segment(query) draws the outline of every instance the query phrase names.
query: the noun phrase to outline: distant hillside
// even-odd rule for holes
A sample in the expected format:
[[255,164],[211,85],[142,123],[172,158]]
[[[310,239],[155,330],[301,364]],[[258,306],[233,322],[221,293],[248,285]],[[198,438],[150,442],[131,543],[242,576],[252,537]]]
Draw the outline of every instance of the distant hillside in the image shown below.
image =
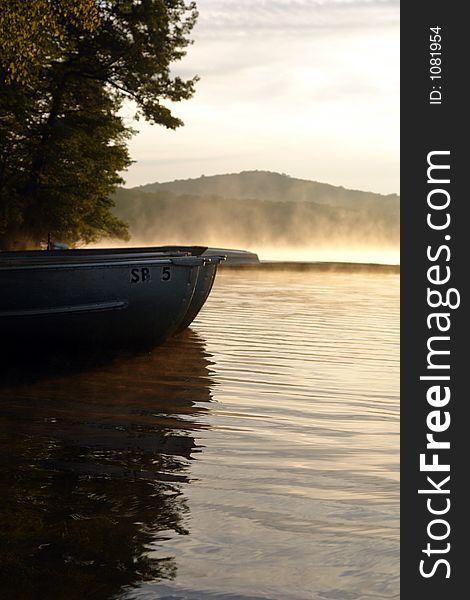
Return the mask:
[[233,199],[254,199],[275,202],[312,202],[349,208],[372,207],[380,202],[382,209],[393,210],[398,208],[399,199],[396,194],[386,195],[347,189],[340,187],[318,182],[294,178],[284,174],[262,171],[245,171],[240,173],[211,176],[161,183],[155,183],[133,188],[135,191],[150,192],[169,191],[179,195],[186,194],[197,196],[204,196],[213,195]]
[[145,244],[184,243],[243,247],[256,250],[263,246],[325,246],[350,245],[399,247],[399,197],[395,195],[384,196],[379,194],[348,190],[330,185],[296,179],[274,173],[253,171],[233,174],[141,186],[130,190],[120,189],[116,195],[116,215],[130,223],[130,229],[133,239]]

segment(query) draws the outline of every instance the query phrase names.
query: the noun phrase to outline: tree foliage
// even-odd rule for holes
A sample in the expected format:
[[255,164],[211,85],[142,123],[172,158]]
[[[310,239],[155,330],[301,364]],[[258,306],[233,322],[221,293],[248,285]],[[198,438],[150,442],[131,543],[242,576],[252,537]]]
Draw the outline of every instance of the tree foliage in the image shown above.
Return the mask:
[[66,22],[70,23],[79,28],[90,31],[95,30],[99,23],[98,10],[94,0],[0,0],[0,37],[1,43],[0,62],[6,73],[7,81],[13,81],[24,82],[32,77],[34,72],[49,55],[55,55],[60,56],[60,48],[66,37]]
[[[25,76],[13,77],[11,69],[4,65],[0,69],[0,248],[38,245],[50,232],[58,239],[72,243],[93,241],[102,235],[126,237],[126,226],[112,216],[110,194],[122,180],[118,174],[130,164],[126,143],[132,132],[119,115],[119,110],[126,99],[132,100],[136,113],[153,123],[175,128],[182,124],[164,104],[164,100],[177,101],[191,97],[196,79],[184,80],[170,72],[171,64],[183,56],[189,43],[189,36],[197,15],[194,3],[188,4],[183,0],[101,0],[95,4],[82,0],[71,13],[66,11],[69,0],[43,0],[55,8],[58,26],[37,55],[41,62],[35,71],[18,68]],[[91,17],[85,27],[77,17],[81,10]],[[88,12],[93,7],[98,13]]]

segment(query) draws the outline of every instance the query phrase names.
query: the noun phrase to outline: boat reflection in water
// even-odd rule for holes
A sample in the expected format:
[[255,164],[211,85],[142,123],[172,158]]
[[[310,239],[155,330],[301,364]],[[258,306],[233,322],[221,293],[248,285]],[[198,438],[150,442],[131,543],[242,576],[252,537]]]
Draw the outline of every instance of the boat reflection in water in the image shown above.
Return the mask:
[[57,354],[33,365],[10,363],[2,375],[0,387],[0,413],[5,434],[1,441],[3,499],[0,514],[0,527],[6,543],[1,549],[2,593],[11,598],[107,598],[146,580],[173,579],[177,573],[175,562],[158,543],[178,534],[187,535],[188,508],[181,486],[190,479],[190,460],[200,449],[196,445],[193,432],[208,426],[203,422],[211,397],[210,357],[201,338],[189,330],[148,353],[112,357],[84,356],[71,360]]

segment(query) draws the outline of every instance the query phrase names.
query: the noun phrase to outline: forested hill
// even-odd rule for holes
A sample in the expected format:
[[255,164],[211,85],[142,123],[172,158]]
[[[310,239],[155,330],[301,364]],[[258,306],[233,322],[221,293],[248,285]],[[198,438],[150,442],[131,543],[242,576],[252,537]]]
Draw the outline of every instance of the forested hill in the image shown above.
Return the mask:
[[294,178],[284,174],[265,171],[245,171],[240,173],[209,176],[205,176],[195,179],[178,180],[170,182],[150,184],[134,188],[134,191],[151,192],[169,191],[179,195],[186,194],[197,196],[205,196],[212,195],[234,199],[253,199],[277,202],[303,202],[307,201],[334,206],[340,206],[354,208],[373,206],[379,203],[382,208],[398,210],[399,200],[397,194],[383,195],[374,193],[348,189],[319,182]]
[[185,243],[221,246],[240,246],[255,250],[263,246],[323,246],[350,245],[399,247],[399,197],[395,195],[385,196],[366,192],[352,191],[330,185],[294,179],[284,175],[255,171],[159,184],[146,185],[128,190],[120,188],[115,196],[115,215],[129,223],[133,240],[143,244]]

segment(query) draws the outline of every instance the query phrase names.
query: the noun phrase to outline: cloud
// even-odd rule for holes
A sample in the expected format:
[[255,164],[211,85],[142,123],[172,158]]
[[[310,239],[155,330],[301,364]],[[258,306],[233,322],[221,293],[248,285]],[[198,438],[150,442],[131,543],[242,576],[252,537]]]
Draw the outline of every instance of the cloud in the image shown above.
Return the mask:
[[195,33],[196,43],[188,49],[188,56],[174,69],[183,77],[201,76],[193,99],[170,107],[186,124],[175,132],[149,126],[141,120],[137,126],[141,132],[131,143],[132,156],[140,162],[131,167],[126,177],[129,185],[243,170],[260,169],[285,172],[297,177],[322,181],[353,188],[389,193],[398,191],[399,137],[399,38],[398,3],[394,1],[338,0],[198,0],[200,23]]
[[224,34],[249,35],[257,31],[281,32],[285,35],[289,31],[305,31],[315,29],[354,27],[372,27],[382,23],[398,22],[398,0],[199,0],[200,16],[196,32],[217,37]]

